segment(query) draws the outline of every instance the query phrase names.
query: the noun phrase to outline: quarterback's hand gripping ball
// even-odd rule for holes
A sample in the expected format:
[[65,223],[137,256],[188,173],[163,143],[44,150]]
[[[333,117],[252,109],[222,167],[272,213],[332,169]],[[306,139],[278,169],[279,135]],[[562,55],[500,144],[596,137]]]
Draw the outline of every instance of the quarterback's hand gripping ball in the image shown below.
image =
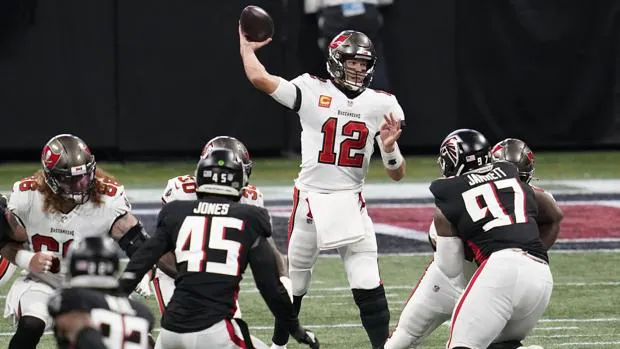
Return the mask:
[[257,6],[252,6],[252,5],[244,8],[240,16],[240,29],[249,42],[262,42],[273,37],[274,31],[274,23],[270,15],[263,9]]

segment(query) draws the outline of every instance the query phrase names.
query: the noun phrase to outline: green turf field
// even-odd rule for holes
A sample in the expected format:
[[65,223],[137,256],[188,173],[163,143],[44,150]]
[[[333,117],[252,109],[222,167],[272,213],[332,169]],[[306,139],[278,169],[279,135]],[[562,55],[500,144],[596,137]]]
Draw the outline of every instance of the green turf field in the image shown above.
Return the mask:
[[[600,178],[615,178],[620,176],[620,152],[543,153],[537,153],[536,176],[546,179],[577,179]],[[195,162],[173,162],[159,163],[155,162],[119,163],[110,163],[102,162],[97,165],[112,173],[124,184],[133,188],[161,188],[169,178],[182,174],[193,173],[195,166]],[[256,185],[285,184],[291,183],[296,176],[299,169],[300,159],[260,159],[255,159],[255,165],[252,175],[252,180]],[[407,181],[424,181],[436,178],[439,172],[434,156],[407,157]],[[41,167],[38,162],[31,163],[12,163],[0,165],[0,189],[6,190],[17,180],[30,175]],[[368,178],[368,182],[388,181],[380,158],[374,158],[371,162]]]
[[[600,252],[579,252],[575,253],[552,253],[551,261],[555,282],[555,287],[550,306],[526,343],[539,344],[547,348],[620,348],[620,316],[618,312],[620,301],[620,282],[616,268],[620,263],[620,254]],[[303,306],[301,317],[303,323],[314,329],[322,342],[322,348],[366,348],[370,346],[360,325],[358,314],[346,281],[341,261],[336,258],[320,258],[316,267],[312,286]],[[381,270],[392,315],[392,325],[396,323],[403,303],[431,256],[380,256]],[[249,269],[246,280],[242,283],[240,300],[244,318],[249,324],[254,335],[266,341],[271,337],[272,317],[254,287]],[[447,326],[442,326],[421,348],[443,348],[447,337]],[[12,330],[10,322],[4,319],[0,323],[0,348],[7,348]],[[44,349],[54,348],[51,335],[46,335],[38,348]],[[159,314],[154,299],[148,301],[155,314]],[[9,289],[7,285],[0,289],[0,294],[5,295]],[[295,343],[288,348],[303,348]]]

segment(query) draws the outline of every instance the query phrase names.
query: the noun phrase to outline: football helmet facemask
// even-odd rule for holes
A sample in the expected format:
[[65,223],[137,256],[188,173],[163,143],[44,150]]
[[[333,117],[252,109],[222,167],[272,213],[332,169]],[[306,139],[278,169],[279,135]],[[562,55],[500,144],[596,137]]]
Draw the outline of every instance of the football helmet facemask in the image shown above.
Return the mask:
[[446,177],[459,176],[469,171],[483,167],[491,162],[490,149],[490,145],[484,136],[480,132],[470,129],[460,129],[452,132],[442,142],[440,148],[440,154],[437,161],[440,167],[442,175]]
[[82,204],[88,201],[91,191],[95,184],[95,176],[96,164],[94,156],[84,141],[74,135],[68,134],[62,134],[54,137],[47,142],[43,148],[41,155],[41,160],[46,183],[52,192],[61,196],[78,204]]
[[200,158],[203,159],[212,149],[217,148],[221,148],[228,149],[234,152],[241,160],[248,179],[251,174],[253,166],[253,162],[250,157],[249,153],[246,146],[240,141],[234,137],[226,136],[217,136],[206,143],[202,150]]
[[[328,55],[326,63],[327,69],[334,82],[352,91],[362,91],[370,85],[373,77],[375,65],[377,58],[376,52],[370,39],[364,34],[360,32],[351,30],[346,30],[335,36],[328,47]],[[350,60],[362,60],[366,62],[366,70],[362,71],[348,67],[346,62]]]
[[525,183],[529,183],[533,176],[535,169],[535,155],[525,142],[521,140],[513,138],[508,138],[498,143],[491,149],[491,154],[494,161],[502,160],[510,162],[516,165],[518,169],[520,179]]

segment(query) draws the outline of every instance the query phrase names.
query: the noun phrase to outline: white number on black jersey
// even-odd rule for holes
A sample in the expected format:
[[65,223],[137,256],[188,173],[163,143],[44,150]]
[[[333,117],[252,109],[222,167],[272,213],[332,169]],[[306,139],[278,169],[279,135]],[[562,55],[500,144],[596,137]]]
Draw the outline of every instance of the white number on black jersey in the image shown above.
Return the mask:
[[[187,262],[187,272],[205,272],[235,276],[238,276],[240,271],[238,260],[242,246],[239,242],[226,239],[226,233],[227,229],[243,230],[244,224],[242,220],[232,217],[217,217],[195,216],[188,216],[185,219],[179,231],[177,239],[175,253],[177,262]],[[206,261],[206,249],[226,250],[226,263],[210,261]]]
[[91,309],[91,317],[93,321],[99,328],[107,348],[141,349],[145,349],[149,348],[148,334],[149,332],[149,322],[143,318],[131,315],[136,313],[135,312],[128,300],[116,297],[106,296],[106,300],[111,310],[101,309]]
[[[493,228],[518,223],[527,223],[527,217],[525,211],[525,195],[521,186],[516,178],[510,178],[484,184],[465,191],[462,195],[467,211],[474,223],[486,217],[490,213],[494,218],[482,226],[485,232]],[[501,203],[496,189],[503,189],[505,188],[512,188],[514,195],[514,219]],[[482,198],[485,204],[480,199]]]

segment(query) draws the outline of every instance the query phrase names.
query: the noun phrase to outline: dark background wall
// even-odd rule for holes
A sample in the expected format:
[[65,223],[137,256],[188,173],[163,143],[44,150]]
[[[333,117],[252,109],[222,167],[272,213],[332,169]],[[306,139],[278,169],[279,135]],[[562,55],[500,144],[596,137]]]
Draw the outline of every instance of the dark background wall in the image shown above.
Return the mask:
[[[246,82],[238,52],[237,21],[240,11],[249,1],[159,0],[66,0],[62,1],[6,0],[0,4],[0,116],[2,120],[0,155],[4,160],[34,155],[46,140],[57,133],[70,132],[83,137],[100,156],[118,159],[137,157],[194,155],[203,143],[215,135],[226,134],[241,138],[256,154],[274,154],[299,147],[297,118]],[[536,148],[587,148],[620,145],[619,88],[620,9],[618,0],[589,1],[585,0],[480,0],[473,3],[453,0],[398,0],[384,11],[385,25],[382,31],[393,89],[407,116],[408,124],[399,144],[408,153],[433,152],[445,134],[458,127],[479,128],[493,141],[510,136],[521,137]],[[265,8],[274,18],[277,27],[274,42],[258,54],[270,72],[291,78],[305,71],[325,76],[324,60],[316,45],[316,17],[302,14],[302,1],[260,0],[250,2]]]

